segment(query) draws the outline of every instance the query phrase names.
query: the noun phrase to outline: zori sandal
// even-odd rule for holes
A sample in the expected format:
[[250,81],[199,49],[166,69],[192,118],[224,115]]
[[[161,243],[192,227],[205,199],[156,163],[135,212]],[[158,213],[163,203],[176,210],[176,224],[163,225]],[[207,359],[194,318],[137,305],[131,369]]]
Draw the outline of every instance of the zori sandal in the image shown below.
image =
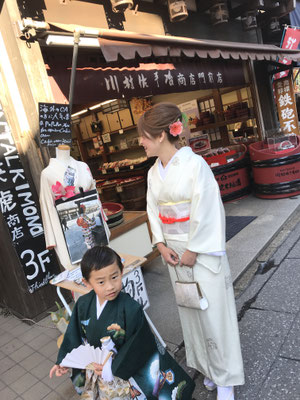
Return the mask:
[[210,378],[205,377],[203,383],[205,387],[208,391],[214,391],[217,387],[217,386],[214,382],[209,379]]

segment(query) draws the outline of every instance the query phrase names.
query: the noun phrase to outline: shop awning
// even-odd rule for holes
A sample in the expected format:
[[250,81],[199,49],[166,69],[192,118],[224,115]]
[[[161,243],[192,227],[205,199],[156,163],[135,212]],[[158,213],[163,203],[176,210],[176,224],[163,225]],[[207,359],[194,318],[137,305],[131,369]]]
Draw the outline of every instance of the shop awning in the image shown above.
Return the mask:
[[[261,60],[274,61],[285,58],[294,61],[300,61],[300,52],[297,50],[283,49],[273,45],[262,44],[196,39],[183,37],[146,34],[142,34],[131,32],[106,29],[93,30],[83,27],[79,30],[82,32],[82,41],[79,47],[97,47],[101,50],[106,62],[114,62],[121,58],[125,60],[133,60],[137,57],[144,59],[160,57],[170,57],[205,58],[218,59],[216,58],[239,60]],[[74,26],[70,26],[51,23],[68,33],[74,30]],[[49,44],[57,45],[54,40],[46,42]],[[63,35],[63,33],[56,32],[55,35]],[[72,46],[72,40],[68,43]]]

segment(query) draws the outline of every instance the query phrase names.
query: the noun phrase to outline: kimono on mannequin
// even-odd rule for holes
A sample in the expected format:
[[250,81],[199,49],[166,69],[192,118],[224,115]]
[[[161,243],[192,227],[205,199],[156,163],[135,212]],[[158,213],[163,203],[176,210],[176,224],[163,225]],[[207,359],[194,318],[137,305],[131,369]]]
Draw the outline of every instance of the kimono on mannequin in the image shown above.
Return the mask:
[[[46,243],[47,248],[54,247],[61,264],[66,269],[72,269],[75,267],[71,263],[67,247],[58,214],[55,207],[56,196],[51,187],[54,186],[58,189],[65,188],[69,196],[80,193],[80,187],[85,191],[95,188],[95,182],[87,164],[76,160],[70,156],[65,159],[51,158],[48,166],[42,172],[40,182],[40,205]],[[103,221],[108,238],[109,236],[109,230],[105,221],[105,215]]]
[[91,400],[118,399],[135,399],[139,400],[154,399],[167,400],[176,399],[191,400],[195,384],[187,374],[155,339],[146,320],[141,306],[126,293],[121,292],[116,299],[109,301],[100,306],[98,302],[99,318],[97,314],[97,306],[98,298],[93,290],[87,294],[80,297],[76,303],[62,344],[60,348],[56,364],[62,363],[65,357],[74,349],[85,343],[95,347],[101,347],[100,339],[109,335],[116,346],[117,353],[112,361],[111,368],[114,379],[111,383],[105,382],[91,371],[74,369],[71,378],[78,393],[82,394],[82,398]]
[[164,170],[158,158],[148,174],[147,210],[153,236],[153,245],[162,242],[175,251],[180,258],[187,249],[198,254],[194,268],[183,266],[168,266],[172,284],[177,280],[189,282],[193,280],[197,281],[204,295],[208,301],[208,309],[202,310],[178,307],[183,331],[188,366],[196,369],[219,386],[229,386],[242,385],[244,381],[244,376],[234,296],[230,270],[225,250],[225,214],[217,183],[210,168],[202,157],[196,154],[188,147],[183,147],[176,152]]

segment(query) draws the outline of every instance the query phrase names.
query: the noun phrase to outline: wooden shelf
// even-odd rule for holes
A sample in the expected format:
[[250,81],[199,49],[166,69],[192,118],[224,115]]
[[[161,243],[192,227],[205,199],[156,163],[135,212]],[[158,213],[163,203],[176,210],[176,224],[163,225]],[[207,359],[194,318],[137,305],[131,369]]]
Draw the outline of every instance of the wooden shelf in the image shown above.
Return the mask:
[[103,157],[103,154],[107,155],[111,155],[115,154],[122,153],[125,151],[128,151],[140,149],[142,150],[144,148],[141,146],[133,146],[126,149],[122,149],[112,152],[106,152],[102,154],[96,156],[90,157],[89,156],[87,160],[90,161],[99,158]]
[[139,145],[135,146],[134,146],[124,149],[117,150],[113,152],[106,152],[107,155],[111,155],[124,152],[125,151],[140,149],[143,149],[143,147]]
[[83,139],[82,138],[81,143],[86,143],[92,141],[94,141],[92,140],[98,136],[94,136],[94,137],[87,139]]
[[213,129],[223,126],[234,124],[240,122],[249,121],[247,120],[255,119],[255,117],[253,116],[247,116],[245,117],[237,117],[233,119],[221,121],[209,124],[203,125],[201,125],[195,128],[191,129],[191,132],[196,132],[204,130]]
[[95,178],[97,180],[106,180],[120,178],[125,178],[129,176],[135,176],[146,175],[147,172],[151,165],[149,166],[144,168],[138,169],[131,169],[117,172],[113,172],[105,174],[98,173],[97,177],[96,175]]

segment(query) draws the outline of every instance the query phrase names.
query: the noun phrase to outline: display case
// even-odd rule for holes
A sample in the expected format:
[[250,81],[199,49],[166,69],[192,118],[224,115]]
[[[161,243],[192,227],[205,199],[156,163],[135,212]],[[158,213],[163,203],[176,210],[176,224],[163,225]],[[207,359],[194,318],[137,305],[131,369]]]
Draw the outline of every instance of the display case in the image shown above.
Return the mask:
[[191,129],[191,136],[194,137],[203,133],[208,134],[212,148],[214,148],[231,144],[237,144],[243,142],[258,140],[259,139],[256,114],[255,108],[253,104],[250,86],[235,88],[227,88],[226,90],[214,89],[212,95],[197,99],[199,110],[199,117],[196,122],[196,128]]

